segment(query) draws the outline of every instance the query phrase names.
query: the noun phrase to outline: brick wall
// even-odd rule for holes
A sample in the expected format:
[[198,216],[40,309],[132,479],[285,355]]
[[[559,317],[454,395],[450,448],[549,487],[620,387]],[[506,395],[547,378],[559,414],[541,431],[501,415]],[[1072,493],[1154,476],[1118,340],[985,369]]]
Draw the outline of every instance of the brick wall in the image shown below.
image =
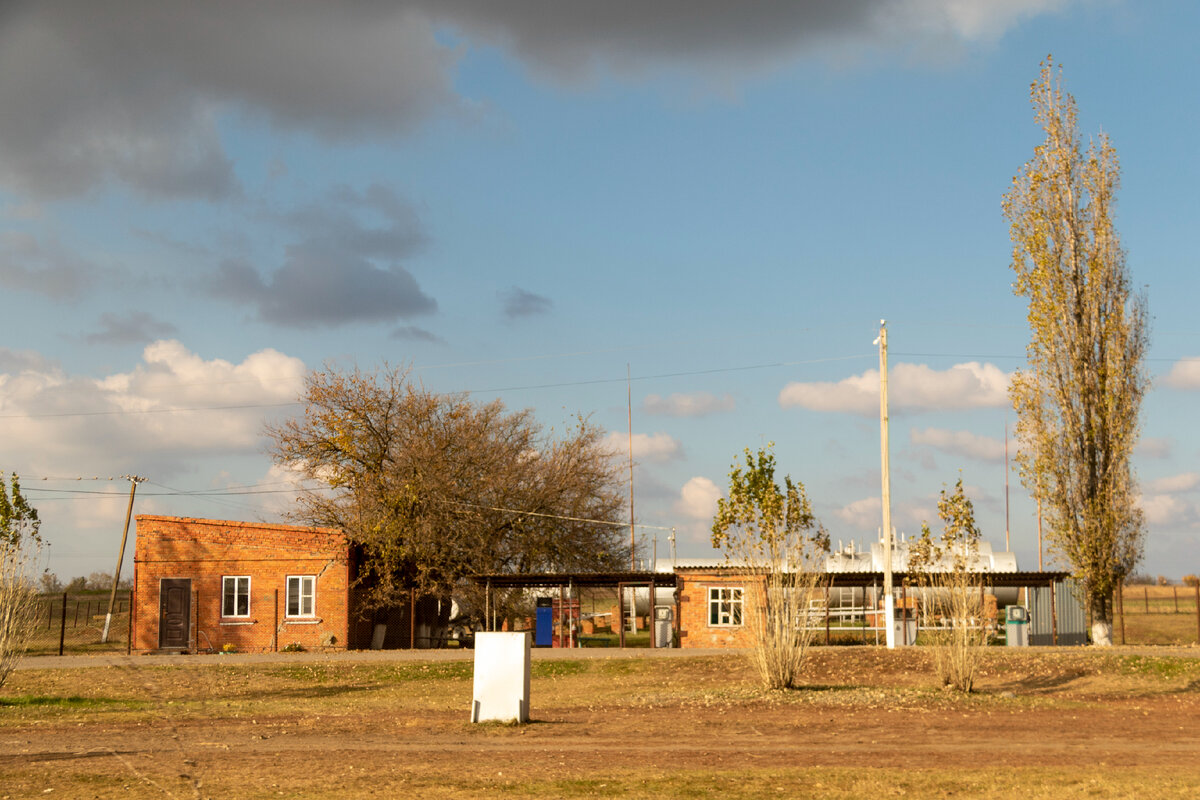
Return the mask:
[[738,626],[710,626],[708,600],[710,587],[743,588],[744,605],[743,616],[752,612],[749,606],[749,587],[750,579],[746,576],[731,575],[725,571],[699,571],[687,570],[678,572],[680,617],[680,647],[686,648],[747,647],[752,645],[750,633],[745,624]]
[[[338,530],[229,521],[138,515],[135,553],[134,650],[145,652],[159,649],[160,586],[162,579],[189,579],[191,594],[189,650],[219,650],[229,646],[243,652],[280,650],[295,642],[307,649],[345,649],[348,645],[350,558],[346,541]],[[312,617],[287,616],[287,580],[289,576],[315,576]],[[223,577],[249,576],[249,616],[222,617]]]

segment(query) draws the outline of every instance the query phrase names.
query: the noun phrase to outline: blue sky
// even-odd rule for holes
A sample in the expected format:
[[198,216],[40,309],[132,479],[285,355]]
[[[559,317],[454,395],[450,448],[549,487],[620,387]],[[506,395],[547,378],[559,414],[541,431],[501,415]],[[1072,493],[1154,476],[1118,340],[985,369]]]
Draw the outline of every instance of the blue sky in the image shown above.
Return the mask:
[[[307,368],[405,363],[429,387],[531,408],[548,428],[588,414],[625,446],[627,370],[632,377],[637,519],[666,554],[666,529],[676,528],[681,555],[704,555],[713,505],[739,452],[774,441],[780,468],[804,483],[834,542],[873,539],[880,520],[876,334],[887,317],[891,344],[893,519],[908,534],[935,515],[936,492],[962,475],[986,537],[999,549],[1005,536],[1005,382],[1025,358],[1024,302],[1011,294],[1010,245],[1000,197],[1040,139],[1027,96],[1042,59],[1053,53],[1080,108],[1081,131],[1109,134],[1124,166],[1118,221],[1134,283],[1147,286],[1154,321],[1138,468],[1149,529],[1142,571],[1176,577],[1200,569],[1200,439],[1190,422],[1200,386],[1200,330],[1191,317],[1199,280],[1187,235],[1198,215],[1196,4],[1105,1],[569,4],[453,2],[216,2],[173,8],[133,0],[104,7],[69,1],[13,4],[0,18],[0,331],[0,469],[19,472],[52,541],[50,567],[64,578],[112,568],[132,472],[150,478],[138,489],[137,512],[276,521],[289,508],[289,477],[266,457],[262,425],[292,412]],[[1013,470],[1009,535],[1022,568],[1037,567],[1035,511]]]

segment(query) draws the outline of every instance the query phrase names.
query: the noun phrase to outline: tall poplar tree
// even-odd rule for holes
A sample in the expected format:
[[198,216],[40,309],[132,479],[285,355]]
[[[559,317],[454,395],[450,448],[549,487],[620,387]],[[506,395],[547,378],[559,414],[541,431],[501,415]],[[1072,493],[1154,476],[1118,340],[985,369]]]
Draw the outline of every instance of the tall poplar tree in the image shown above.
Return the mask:
[[1030,97],[1046,139],[1017,175],[1004,199],[1003,210],[1010,223],[1016,295],[1027,297],[1030,332],[1026,367],[1015,375],[1010,393],[1018,415],[1019,461],[1023,483],[1041,501],[1051,547],[1067,559],[1082,582],[1093,621],[1093,643],[1112,644],[1113,593],[1141,558],[1145,528],[1130,460],[1139,432],[1139,408],[1149,381],[1143,365],[1148,342],[1146,297],[1133,291],[1120,240],[1114,228],[1114,210],[1120,173],[1117,155],[1104,133],[1081,147],[1074,98],[1063,90],[1062,71],[1047,57]]

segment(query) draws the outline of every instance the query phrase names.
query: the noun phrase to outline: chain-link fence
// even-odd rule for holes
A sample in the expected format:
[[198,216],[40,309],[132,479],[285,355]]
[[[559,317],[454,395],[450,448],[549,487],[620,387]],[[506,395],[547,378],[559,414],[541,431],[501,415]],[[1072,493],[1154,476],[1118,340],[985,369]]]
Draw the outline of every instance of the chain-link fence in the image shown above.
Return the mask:
[[110,600],[110,591],[45,594],[39,598],[35,630],[28,646],[27,655],[44,655],[124,652],[128,649],[130,614],[130,592],[126,589],[118,589],[106,642],[101,643]]

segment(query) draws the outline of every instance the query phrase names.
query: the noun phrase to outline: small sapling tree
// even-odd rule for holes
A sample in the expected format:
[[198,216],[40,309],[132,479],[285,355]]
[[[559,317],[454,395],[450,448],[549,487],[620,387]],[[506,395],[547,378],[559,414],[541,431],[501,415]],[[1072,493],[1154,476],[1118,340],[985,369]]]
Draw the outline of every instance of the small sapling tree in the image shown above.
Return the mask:
[[925,638],[931,641],[936,672],[943,685],[965,692],[972,690],[988,635],[978,557],[980,532],[975,523],[972,503],[966,495],[960,478],[950,494],[943,487],[938,502],[938,512],[943,524],[943,533],[936,537],[925,522],[922,526],[922,533],[910,552],[908,569],[915,577],[921,589],[920,617]]
[[820,559],[829,549],[829,536],[813,515],[803,484],[785,476],[783,490],[775,481],[775,456],[771,444],[754,454],[746,448],[744,466],[732,465],[728,498],[720,498],[712,529],[712,546],[724,551],[729,565],[747,573],[743,619],[753,638],[752,655],[764,686],[774,689],[795,687],[813,631],[808,619],[810,600],[824,573]]
[[30,505],[20,491],[18,476],[14,473],[9,484],[0,475],[0,687],[4,684],[19,658],[23,655],[36,623],[38,594],[38,579],[37,570],[41,562],[42,541],[39,533],[40,523],[36,509]]

